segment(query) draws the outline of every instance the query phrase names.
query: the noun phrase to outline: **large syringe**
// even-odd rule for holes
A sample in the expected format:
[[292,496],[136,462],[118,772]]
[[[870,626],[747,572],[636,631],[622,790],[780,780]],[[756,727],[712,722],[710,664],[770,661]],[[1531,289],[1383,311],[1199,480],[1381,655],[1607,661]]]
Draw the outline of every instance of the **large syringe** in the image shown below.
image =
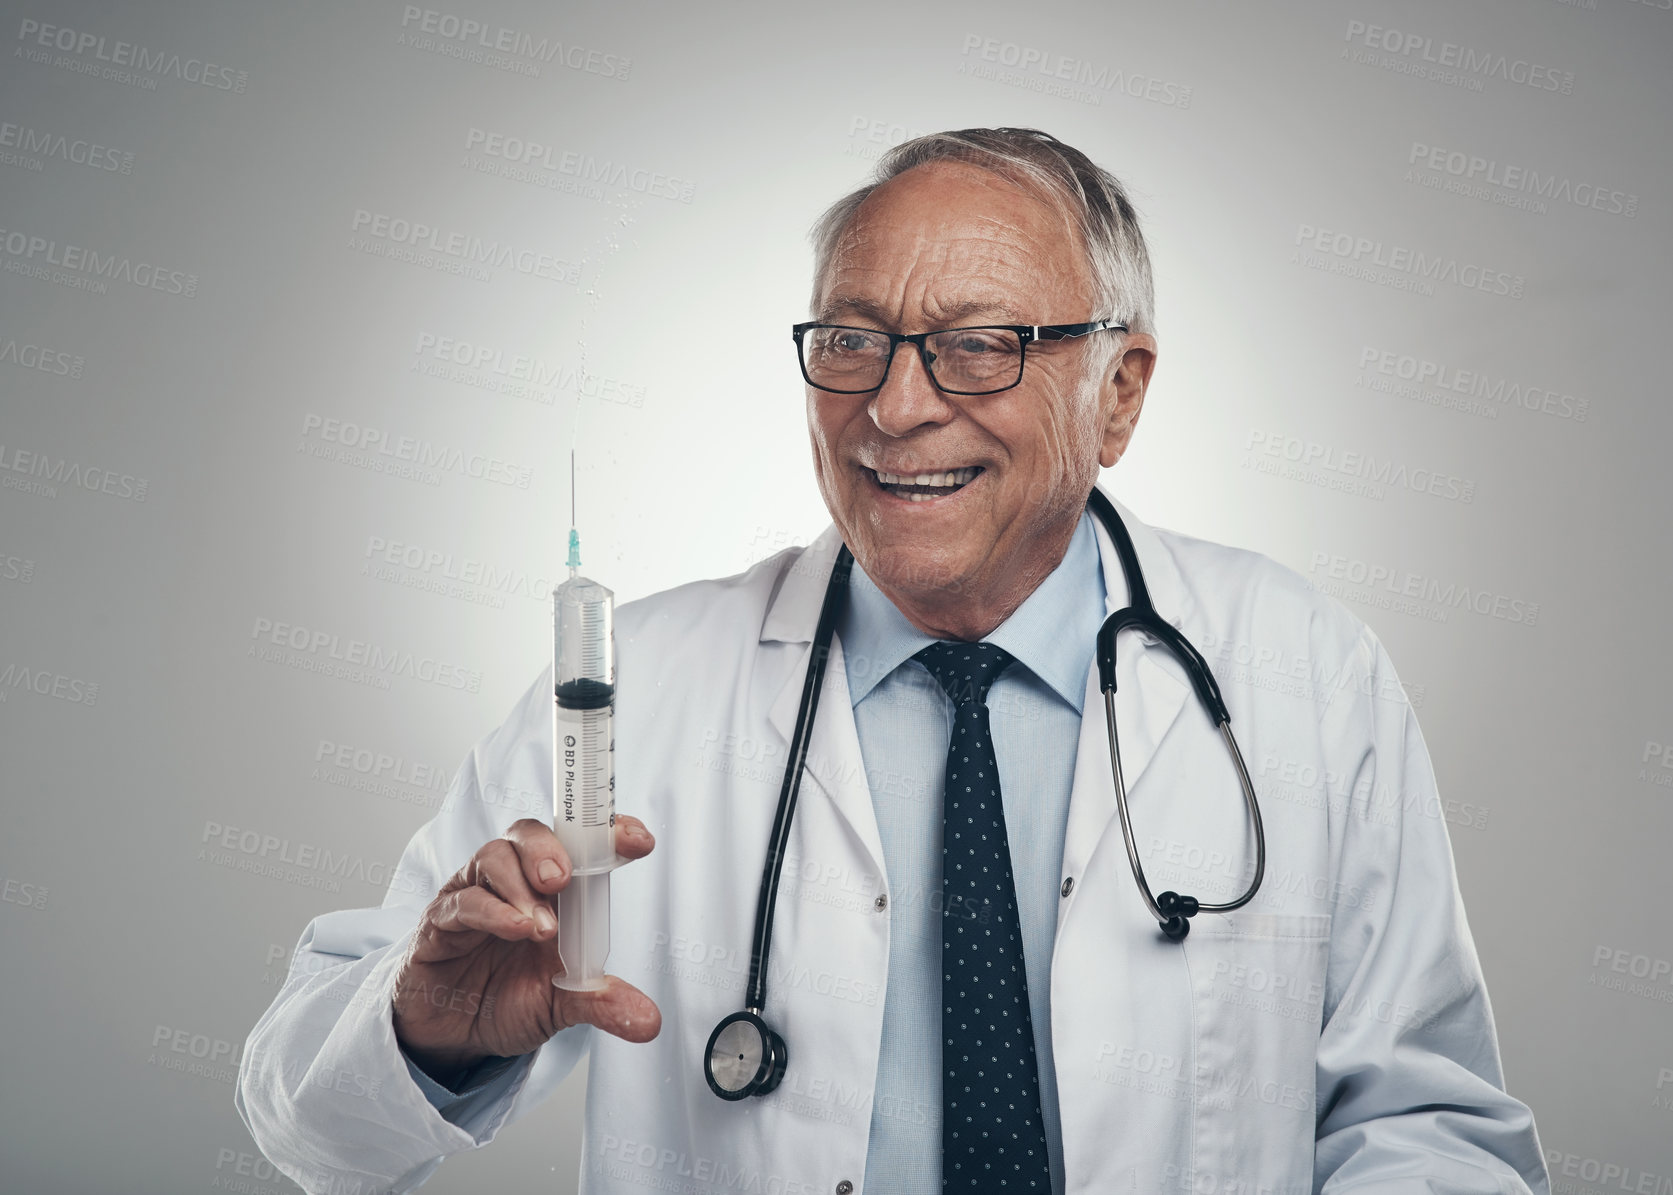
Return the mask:
[[610,871],[619,864],[614,841],[614,772],[613,711],[615,692],[612,591],[579,574],[579,540],[572,528],[569,543],[569,579],[554,589],[554,830],[570,859],[572,879],[559,897],[559,953],[566,972],[552,982],[562,989],[585,990],[602,988],[610,934]]

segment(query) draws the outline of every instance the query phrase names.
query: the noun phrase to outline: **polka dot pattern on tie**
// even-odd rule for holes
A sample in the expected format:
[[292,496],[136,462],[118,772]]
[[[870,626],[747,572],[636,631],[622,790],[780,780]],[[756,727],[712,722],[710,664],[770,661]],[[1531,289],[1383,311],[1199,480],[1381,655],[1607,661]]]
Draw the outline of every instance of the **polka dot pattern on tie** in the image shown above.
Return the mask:
[[1015,659],[992,644],[942,642],[916,654],[954,703],[943,816],[943,1082],[942,1185],[945,1192],[1051,1191],[1022,942],[998,775],[985,700],[992,683]]

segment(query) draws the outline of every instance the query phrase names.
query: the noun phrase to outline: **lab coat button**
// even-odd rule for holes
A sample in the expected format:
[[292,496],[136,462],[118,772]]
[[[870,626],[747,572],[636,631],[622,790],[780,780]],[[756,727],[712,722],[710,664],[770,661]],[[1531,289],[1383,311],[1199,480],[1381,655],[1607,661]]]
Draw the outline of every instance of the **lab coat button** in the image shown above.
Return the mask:
[[1061,888],[1061,894],[1064,899],[1069,898],[1074,886],[1074,881],[1073,877],[1068,877],[1064,879]]
[[879,894],[876,898],[874,904],[875,909],[880,912],[886,910],[888,902],[887,894]]
[[[853,1190],[853,1185],[850,1180],[840,1180],[835,1189],[837,1195],[850,1195]],[[880,896],[879,901],[883,900]]]

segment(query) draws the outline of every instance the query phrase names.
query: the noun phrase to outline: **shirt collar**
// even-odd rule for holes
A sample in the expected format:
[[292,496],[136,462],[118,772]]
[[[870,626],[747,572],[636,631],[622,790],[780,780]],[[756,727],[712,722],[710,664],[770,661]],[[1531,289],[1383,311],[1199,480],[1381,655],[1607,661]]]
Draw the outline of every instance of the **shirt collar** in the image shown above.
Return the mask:
[[[1062,561],[1007,620],[984,639],[1013,655],[1075,710],[1081,712],[1098,629],[1104,619],[1105,593],[1100,557],[1090,511],[1083,515]],[[856,705],[885,677],[935,639],[916,629],[879,589],[856,561],[851,573],[848,596],[838,626],[852,703]]]

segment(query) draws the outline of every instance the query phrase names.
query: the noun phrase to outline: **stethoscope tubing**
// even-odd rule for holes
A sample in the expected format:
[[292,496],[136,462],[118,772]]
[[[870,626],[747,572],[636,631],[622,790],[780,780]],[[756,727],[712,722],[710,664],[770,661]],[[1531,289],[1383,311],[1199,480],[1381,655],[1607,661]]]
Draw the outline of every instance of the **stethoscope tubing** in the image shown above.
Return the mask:
[[745,1009],[758,1015],[765,1009],[767,961],[783,862],[814,722],[835,626],[846,596],[853,557],[845,543],[839,549],[823,599],[805,679],[798,718],[794,728],[774,823],[771,831],[759,894]]
[[[1131,868],[1144,902],[1168,938],[1180,942],[1189,931],[1189,918],[1200,911],[1223,913],[1242,907],[1255,896],[1264,878],[1266,849],[1263,823],[1256,795],[1216,682],[1203,657],[1178,630],[1155,614],[1130,535],[1109,498],[1094,488],[1087,501],[1115,545],[1129,592],[1129,605],[1107,617],[1098,634],[1097,657],[1119,819]],[[1129,628],[1151,636],[1183,665],[1198,697],[1214,722],[1233,760],[1255,835],[1256,865],[1250,887],[1235,900],[1205,904],[1169,891],[1155,897],[1145,876],[1132,825],[1121,761],[1115,702],[1115,644],[1118,633]],[[753,936],[745,1010],[726,1018],[717,1026],[704,1067],[709,1084],[722,1098],[737,1099],[774,1090],[787,1062],[782,1041],[760,1020],[766,1004],[766,977],[779,883],[836,624],[845,600],[854,557],[844,543],[835,558],[820,610],[763,869]],[[742,1019],[755,1028],[765,1054],[756,1076],[736,1090],[726,1089],[715,1078],[713,1052],[715,1040],[730,1022]]]

